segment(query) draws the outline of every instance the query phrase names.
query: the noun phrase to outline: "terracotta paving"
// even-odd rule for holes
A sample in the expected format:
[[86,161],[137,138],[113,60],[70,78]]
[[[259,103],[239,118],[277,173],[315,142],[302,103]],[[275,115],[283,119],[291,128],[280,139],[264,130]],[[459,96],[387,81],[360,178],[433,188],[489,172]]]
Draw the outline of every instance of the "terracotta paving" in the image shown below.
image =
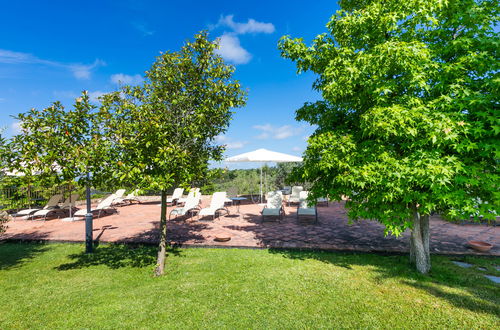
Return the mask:
[[[296,207],[286,207],[286,217],[280,222],[261,222],[261,206],[254,204],[243,204],[240,208],[240,214],[236,213],[236,206],[229,206],[230,214],[214,220],[191,218],[179,218],[168,223],[168,239],[171,243],[183,246],[217,246],[258,248],[262,247],[281,248],[299,248],[371,252],[408,252],[409,231],[405,232],[401,237],[384,236],[383,225],[373,221],[360,221],[353,224],[348,223],[343,203],[330,203],[330,206],[318,206],[319,223],[304,222],[298,223],[296,216]],[[119,214],[108,215],[94,220],[94,239],[104,242],[156,243],[158,238],[160,206],[154,203],[118,207]],[[431,252],[441,254],[481,254],[465,246],[468,240],[482,240],[494,245],[493,249],[483,254],[500,256],[500,227],[474,224],[460,225],[446,222],[437,217],[431,217]],[[84,241],[84,221],[66,222],[54,219],[45,221],[35,221],[17,220],[9,222],[9,228],[1,239],[30,240],[69,241]],[[215,242],[214,237],[223,235],[232,237],[229,242]],[[205,197],[202,205],[207,205],[208,201]]]

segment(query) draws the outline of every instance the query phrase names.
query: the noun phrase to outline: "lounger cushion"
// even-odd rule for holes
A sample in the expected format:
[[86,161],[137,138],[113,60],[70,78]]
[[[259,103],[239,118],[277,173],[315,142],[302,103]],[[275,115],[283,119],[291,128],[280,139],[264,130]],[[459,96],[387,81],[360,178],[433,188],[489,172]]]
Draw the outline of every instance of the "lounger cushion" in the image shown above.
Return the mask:
[[264,208],[262,212],[263,215],[266,216],[280,216],[280,208]]

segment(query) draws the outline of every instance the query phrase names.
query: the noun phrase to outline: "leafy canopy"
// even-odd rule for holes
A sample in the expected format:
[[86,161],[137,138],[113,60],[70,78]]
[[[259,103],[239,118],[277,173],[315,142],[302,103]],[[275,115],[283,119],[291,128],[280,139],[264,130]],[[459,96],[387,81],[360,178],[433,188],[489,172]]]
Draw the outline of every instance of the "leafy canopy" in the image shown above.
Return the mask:
[[209,159],[221,160],[224,147],[215,143],[215,137],[226,130],[232,117],[231,109],[245,105],[245,95],[239,83],[231,78],[235,67],[224,64],[223,59],[214,53],[217,44],[209,41],[206,31],[196,35],[193,42],[188,42],[177,52],[165,52],[158,57],[146,75],[144,84],[140,86],[124,86],[122,91],[103,96],[103,111],[107,113],[106,127],[108,137],[118,152],[114,163],[116,175],[123,181],[154,189],[167,190],[174,185],[187,184],[204,176],[207,172]]
[[296,62],[298,71],[311,71],[319,75],[313,87],[322,93],[323,100],[306,104],[297,111],[297,118],[318,126],[317,130],[309,139],[301,175],[305,179],[313,182],[313,198],[328,194],[339,200],[344,194],[351,198],[346,204],[350,219],[366,218],[379,220],[396,235],[409,226],[413,206],[423,215],[437,211],[454,218],[474,214],[492,218],[499,207],[499,181],[498,170],[500,125],[498,116],[499,100],[499,39],[493,28],[498,24],[499,2],[487,0],[463,0],[459,1],[421,0],[370,0],[360,1],[339,1],[341,8],[327,24],[328,33],[318,35],[309,48],[301,40],[283,36],[279,45],[283,56]]
[[93,181],[102,180],[109,178],[105,173],[109,151],[102,134],[100,115],[95,105],[91,104],[88,93],[84,91],[80,97],[76,99],[72,109],[67,110],[60,102],[54,102],[51,106],[41,110],[32,109],[25,113],[19,114],[17,118],[20,122],[21,133],[13,137],[13,147],[15,154],[13,166],[28,176],[35,175],[39,179],[44,177],[58,180],[58,183],[71,183],[78,179],[83,178],[88,171],[93,173]]

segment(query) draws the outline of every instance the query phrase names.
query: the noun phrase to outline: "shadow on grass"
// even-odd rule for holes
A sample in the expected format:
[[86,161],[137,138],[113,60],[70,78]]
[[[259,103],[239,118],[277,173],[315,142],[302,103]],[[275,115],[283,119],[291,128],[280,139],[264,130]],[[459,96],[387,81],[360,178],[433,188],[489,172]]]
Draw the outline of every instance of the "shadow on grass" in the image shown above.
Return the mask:
[[47,245],[38,243],[16,242],[0,242],[0,270],[6,270],[14,267],[19,266],[40,254],[48,250],[49,248]]
[[[354,271],[354,267],[360,266],[370,268],[376,275],[374,279],[378,284],[387,279],[395,278],[405,285],[424,291],[434,296],[444,300],[457,307],[467,309],[474,312],[485,313],[500,316],[500,286],[495,284],[473,269],[463,269],[453,264],[450,260],[457,258],[441,256],[432,256],[432,271],[427,275],[423,275],[417,272],[410,263],[408,255],[404,255],[364,253],[336,253],[321,251],[304,251],[281,249],[270,249],[269,252],[273,254],[279,254],[286,258],[301,260],[312,259]],[[494,264],[497,259],[481,258],[480,262]],[[460,293],[455,290],[463,290],[467,293]],[[467,260],[471,262],[471,257]]]
[[[126,267],[140,268],[155,265],[157,254],[157,248],[152,246],[139,246],[120,244],[102,244],[91,253],[90,254],[83,252],[76,254],[74,254],[67,256],[73,261],[68,263],[57,266],[55,269],[61,271],[84,268],[94,266],[104,265],[112,269],[116,269]],[[176,248],[169,248],[166,254],[180,255],[180,251]]]

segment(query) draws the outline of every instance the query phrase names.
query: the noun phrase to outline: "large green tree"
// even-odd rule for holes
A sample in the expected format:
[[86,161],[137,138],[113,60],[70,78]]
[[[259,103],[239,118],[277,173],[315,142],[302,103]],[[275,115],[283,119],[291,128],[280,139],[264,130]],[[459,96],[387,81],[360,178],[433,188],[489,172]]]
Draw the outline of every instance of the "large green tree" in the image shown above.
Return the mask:
[[87,172],[92,172],[94,178],[101,177],[107,163],[106,158],[109,154],[104,140],[100,123],[101,121],[97,107],[91,103],[88,93],[84,91],[80,97],[76,99],[72,109],[66,109],[63,104],[57,101],[50,106],[42,110],[32,109],[16,116],[20,123],[21,133],[13,137],[13,143],[12,147],[15,151],[13,166],[27,175],[35,173],[40,176],[45,176],[55,178],[59,184],[70,184],[79,179],[85,181]]
[[226,65],[220,56],[216,55],[217,43],[210,41],[206,31],[196,35],[192,42],[187,42],[178,52],[165,52],[160,55],[146,74],[144,83],[139,86],[124,86],[122,90],[105,96],[103,102],[108,118],[106,125],[108,136],[117,151],[116,164],[116,174],[122,181],[139,187],[161,190],[160,240],[157,266],[154,274],[159,275],[164,273],[167,231],[167,211],[166,198],[168,190],[181,185],[188,186],[191,182],[201,179],[207,172],[209,159],[221,160],[224,147],[217,144],[215,138],[226,130],[232,117],[232,109],[245,105],[245,95],[238,82],[233,79],[234,66]]
[[398,234],[411,227],[410,256],[420,273],[430,271],[429,236],[429,214],[436,212],[451,218],[479,216],[492,219],[499,208],[499,177],[498,173],[499,147],[499,36],[494,30],[498,23],[499,3],[493,0],[407,0],[369,0],[363,1],[345,0],[339,2],[341,9],[329,20],[327,33],[318,36],[309,48],[300,39],[282,38],[279,45],[283,56],[296,62],[299,71],[311,71],[319,75],[313,87],[322,93],[323,100],[306,104],[297,111],[297,118],[318,126],[309,139],[301,175],[313,184],[313,198],[328,195],[339,200],[344,195],[350,196],[346,204],[350,219],[375,219],[386,225],[386,233]]
[[[28,180],[61,185],[79,183],[83,185],[90,185],[87,179],[87,173],[92,173],[91,179],[92,183],[96,183],[110,180],[111,176],[107,172],[110,154],[110,149],[103,136],[100,112],[96,106],[91,103],[88,93],[84,91],[80,97],[76,99],[72,109],[67,109],[58,101],[43,110],[32,109],[24,113],[19,114],[17,118],[20,123],[21,133],[13,137],[11,148],[13,149],[11,167],[25,174]],[[91,223],[87,223],[86,230],[87,253],[92,251],[92,232]]]
[[0,128],[0,181],[2,177],[2,175],[4,175],[7,168],[9,156],[8,158],[8,142],[6,138],[2,136],[3,132],[3,128]]

